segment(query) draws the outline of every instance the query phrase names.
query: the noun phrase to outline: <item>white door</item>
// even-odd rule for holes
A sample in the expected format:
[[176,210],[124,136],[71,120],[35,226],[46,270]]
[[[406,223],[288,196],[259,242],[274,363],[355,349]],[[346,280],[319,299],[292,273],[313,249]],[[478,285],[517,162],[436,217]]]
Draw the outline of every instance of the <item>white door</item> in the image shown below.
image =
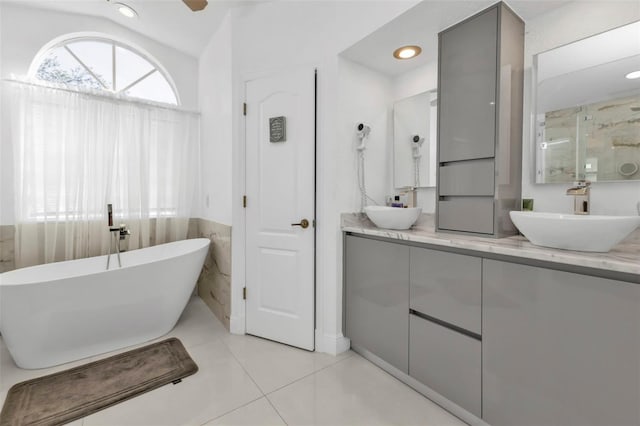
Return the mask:
[[246,333],[255,335],[309,350],[314,350],[314,252],[315,150],[315,71],[310,68],[285,72],[273,76],[246,82],[246,280]]

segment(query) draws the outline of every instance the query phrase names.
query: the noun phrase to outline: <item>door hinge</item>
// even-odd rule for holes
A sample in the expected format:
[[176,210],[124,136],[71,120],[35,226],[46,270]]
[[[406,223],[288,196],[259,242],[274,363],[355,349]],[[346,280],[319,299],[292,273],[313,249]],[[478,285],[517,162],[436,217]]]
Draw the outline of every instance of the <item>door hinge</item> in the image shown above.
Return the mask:
[[243,195],[243,208],[246,208],[247,206],[247,196],[245,195]]
[[243,287],[243,300],[246,300],[247,296],[247,291],[246,287]]
[[245,103],[243,103],[243,115],[246,116],[247,114],[247,104]]

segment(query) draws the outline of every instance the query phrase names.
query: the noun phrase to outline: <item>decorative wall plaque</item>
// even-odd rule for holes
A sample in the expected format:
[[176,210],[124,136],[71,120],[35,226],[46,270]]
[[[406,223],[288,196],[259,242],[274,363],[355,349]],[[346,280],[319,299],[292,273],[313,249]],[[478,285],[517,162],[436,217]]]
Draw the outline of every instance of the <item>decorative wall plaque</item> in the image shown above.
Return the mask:
[[281,142],[286,142],[286,117],[281,116],[279,117],[275,117],[269,118],[270,142],[274,143]]

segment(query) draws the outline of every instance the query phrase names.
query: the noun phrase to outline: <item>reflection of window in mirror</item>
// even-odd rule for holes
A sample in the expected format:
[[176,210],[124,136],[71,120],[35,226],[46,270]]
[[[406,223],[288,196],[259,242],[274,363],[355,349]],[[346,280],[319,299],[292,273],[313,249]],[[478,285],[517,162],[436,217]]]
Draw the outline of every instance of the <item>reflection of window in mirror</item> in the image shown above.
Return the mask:
[[633,79],[631,73],[640,70],[640,22],[632,23],[537,55],[536,80],[536,123],[535,130],[537,183],[566,183],[581,179],[597,181],[640,180],[640,79]]
[[435,187],[436,132],[437,114],[437,92],[433,90],[396,101],[393,108],[394,124],[394,187],[398,188],[407,187]]

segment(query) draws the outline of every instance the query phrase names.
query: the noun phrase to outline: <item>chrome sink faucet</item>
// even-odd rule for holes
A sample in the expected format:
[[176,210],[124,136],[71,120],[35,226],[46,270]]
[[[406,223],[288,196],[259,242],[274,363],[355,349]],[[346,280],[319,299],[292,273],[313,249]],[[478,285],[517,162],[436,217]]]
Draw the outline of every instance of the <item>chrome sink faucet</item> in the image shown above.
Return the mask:
[[586,180],[581,180],[576,182],[574,187],[567,189],[566,194],[574,196],[574,214],[585,215],[590,214],[590,188],[591,182]]

